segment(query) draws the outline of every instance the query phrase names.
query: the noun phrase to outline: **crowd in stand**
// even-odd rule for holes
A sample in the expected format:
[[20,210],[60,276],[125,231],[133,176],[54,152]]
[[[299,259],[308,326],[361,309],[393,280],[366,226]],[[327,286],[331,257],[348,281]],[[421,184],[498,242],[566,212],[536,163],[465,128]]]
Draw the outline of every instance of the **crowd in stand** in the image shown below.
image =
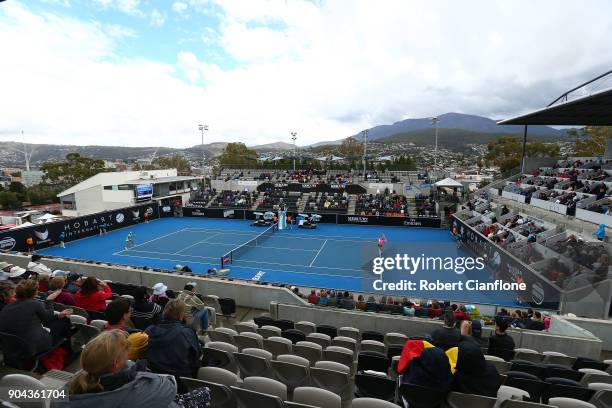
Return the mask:
[[254,203],[258,196],[258,192],[240,191],[234,191],[224,190],[211,202],[210,206],[213,207],[236,208],[249,208],[254,205]]
[[357,195],[356,208],[356,212],[361,215],[386,216],[404,216],[407,214],[408,206],[407,200],[405,196],[391,193],[387,188],[384,193],[370,194],[361,194]]

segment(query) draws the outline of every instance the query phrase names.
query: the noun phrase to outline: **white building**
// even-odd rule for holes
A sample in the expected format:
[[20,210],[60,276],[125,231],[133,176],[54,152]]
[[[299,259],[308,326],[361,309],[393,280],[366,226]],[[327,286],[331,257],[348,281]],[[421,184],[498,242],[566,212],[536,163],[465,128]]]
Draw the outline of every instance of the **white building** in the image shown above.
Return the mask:
[[62,192],[58,196],[63,207],[62,212],[63,216],[81,216],[114,209],[126,207],[151,200],[166,204],[177,201],[181,203],[187,202],[192,191],[196,190],[199,177],[183,176],[177,176],[177,169],[113,172],[100,173]]

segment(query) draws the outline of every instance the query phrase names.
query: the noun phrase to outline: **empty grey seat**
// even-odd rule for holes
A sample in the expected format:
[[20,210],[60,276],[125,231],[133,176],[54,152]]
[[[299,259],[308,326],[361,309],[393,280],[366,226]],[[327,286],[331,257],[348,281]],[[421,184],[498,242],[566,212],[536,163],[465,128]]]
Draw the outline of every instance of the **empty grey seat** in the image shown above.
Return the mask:
[[544,354],[543,364],[554,364],[572,367],[577,358],[573,357],[567,356],[561,353],[546,351],[542,353]]
[[262,349],[252,348],[248,348],[239,353],[234,353],[239,369],[241,378],[244,378],[254,376],[271,377],[272,375],[270,364],[270,360],[272,359],[272,354]]
[[197,374],[197,379],[204,381],[218,383],[229,387],[237,385],[239,380],[238,376],[234,373],[228,370],[216,367],[200,367]]
[[251,332],[256,333],[257,331],[258,326],[253,322],[240,322],[234,324],[234,330],[238,332],[239,334],[245,332]]
[[238,408],[252,408],[256,407],[275,408],[284,408],[284,404],[282,399],[274,395],[259,392],[237,387],[231,387],[231,389],[236,398]]
[[472,408],[493,408],[498,399],[479,395],[466,394],[457,392],[452,392],[447,395],[447,404],[449,408],[463,408],[467,407]]
[[275,396],[279,398],[283,401],[287,399],[287,387],[282,383],[276,380],[270,378],[262,377],[248,377],[244,379],[242,387],[246,389]]
[[374,340],[363,340],[360,344],[360,350],[363,351],[372,351],[384,354],[386,353],[386,348],[384,344],[384,343]]
[[590,389],[598,391],[606,390],[607,391],[611,391],[612,393],[612,384],[608,383],[604,383],[592,382],[593,383],[589,383],[587,387]]
[[331,391],[340,396],[342,401],[349,401],[352,397],[352,390],[350,378],[351,374],[351,370],[348,366],[332,361],[319,361],[310,370],[311,383],[317,387]]
[[600,370],[591,368],[581,368],[577,371],[584,373],[586,375],[584,376],[591,374],[604,375],[611,375],[605,371]]
[[520,400],[506,400],[501,403],[500,408],[551,408],[551,406],[549,405],[542,404],[529,402]]
[[226,342],[220,342],[212,341],[207,343],[205,349],[205,354],[209,355],[214,359],[218,359],[220,360],[225,359],[227,363],[218,367],[223,368],[233,372],[237,372],[237,365],[235,360],[234,353],[238,352],[238,348],[234,345]]
[[211,341],[215,341],[223,342],[231,344],[235,344],[234,340],[234,336],[239,334],[235,331],[229,328],[219,327],[221,328],[216,328],[212,330],[207,331],[209,337]]
[[70,315],[68,316],[71,323],[72,324],[78,323],[83,324],[87,324],[87,320],[85,317],[81,316],[74,314],[76,315]]
[[300,357],[291,355],[282,355],[278,357],[286,357],[279,360],[273,360],[270,362],[275,379],[281,382],[287,386],[288,394],[292,394],[294,389],[301,386],[305,386],[309,385],[310,378],[309,369],[309,361]]
[[544,355],[539,353],[536,351],[528,349],[519,349],[515,349],[514,360],[521,360],[528,361],[536,363],[540,363],[544,360]]
[[101,331],[103,331],[105,327],[108,323],[106,320],[102,320],[96,319],[98,320],[92,320],[90,323],[90,325],[96,327]]
[[247,348],[263,348],[263,337],[259,334],[252,332],[242,332],[244,333],[234,336],[234,342],[240,351]]
[[348,349],[342,347],[334,346],[330,346],[324,350],[323,355],[323,359],[329,361],[337,362],[346,366],[350,369],[351,377],[354,373],[355,367],[353,353]]
[[273,336],[280,337],[281,335],[281,329],[275,326],[265,325],[257,329],[257,333],[261,335],[264,338],[272,337]]
[[589,384],[590,383],[605,383],[612,384],[612,375],[608,375],[607,373],[603,374],[587,372],[588,373],[585,373],[580,381],[581,384],[585,386]]
[[554,397],[549,399],[548,405],[560,408],[597,408],[596,406],[588,402],[583,401],[571,398],[558,397]]
[[499,374],[505,374],[509,369],[512,363],[504,361],[492,360],[487,359],[489,363],[490,363],[494,366],[495,366]]
[[341,398],[333,392],[313,387],[299,387],[294,390],[293,402],[309,405],[312,405],[321,408],[341,408]]
[[317,361],[321,360],[323,352],[322,347],[318,344],[306,341],[302,341],[293,345],[293,351],[295,355],[302,357],[308,360],[313,367]]
[[391,345],[399,345],[403,346],[408,338],[407,337],[407,336],[401,333],[392,333],[394,332],[385,334],[384,339],[384,343],[387,347]]
[[352,402],[351,408],[401,408],[400,406],[390,402],[374,398],[354,398]]
[[355,353],[357,346],[357,341],[354,339],[348,337],[340,336],[336,336],[332,341],[332,345],[335,346],[343,347],[350,350],[354,353]]
[[312,342],[318,344],[324,349],[329,346],[331,345],[331,337],[328,335],[321,333],[312,333],[306,336],[306,341]]
[[74,323],[74,325],[77,330],[70,338],[71,346],[73,350],[79,350],[87,344],[88,342],[99,334],[100,334],[101,330],[96,327],[89,325],[81,323]]
[[530,396],[528,392],[517,388],[503,385],[498,389],[497,398],[500,399],[510,398],[513,399],[528,399]]
[[314,323],[307,321],[300,321],[296,323],[295,322],[294,328],[302,332],[306,335],[316,332],[316,326]]
[[263,340],[263,348],[271,353],[272,353],[273,357],[284,354],[288,354],[292,352],[292,348],[293,344],[292,344],[291,340],[281,337],[273,336]]
[[359,329],[352,327],[340,327],[338,330],[338,336],[351,338],[357,341],[360,339],[360,333]]

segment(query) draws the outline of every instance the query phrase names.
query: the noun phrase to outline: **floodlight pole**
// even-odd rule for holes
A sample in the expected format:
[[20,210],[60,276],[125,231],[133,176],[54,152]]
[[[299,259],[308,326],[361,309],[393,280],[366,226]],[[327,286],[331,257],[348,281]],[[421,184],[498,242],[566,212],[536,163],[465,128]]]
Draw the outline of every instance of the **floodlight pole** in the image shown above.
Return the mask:
[[291,138],[293,142],[294,146],[293,168],[294,173],[296,169],[296,154],[297,150],[296,145],[297,132],[291,132]]
[[526,147],[528,125],[524,125],[524,131],[522,147],[521,160],[521,170],[520,168],[521,175],[524,174],[525,161]]
[[366,178],[366,161],[367,143],[367,137],[368,131],[366,128],[364,131],[363,129],[364,141],[364,150],[363,157],[364,175],[364,181]]
[[202,175],[204,175],[205,158],[204,143],[204,132],[209,130],[208,129],[208,125],[204,125],[200,124],[199,123],[198,128],[201,132],[201,136],[202,140],[201,144],[202,156]]
[[434,162],[434,171],[436,170],[437,166],[438,146],[438,126],[439,118],[437,117],[433,117],[432,119],[432,123],[435,127],[435,143]]

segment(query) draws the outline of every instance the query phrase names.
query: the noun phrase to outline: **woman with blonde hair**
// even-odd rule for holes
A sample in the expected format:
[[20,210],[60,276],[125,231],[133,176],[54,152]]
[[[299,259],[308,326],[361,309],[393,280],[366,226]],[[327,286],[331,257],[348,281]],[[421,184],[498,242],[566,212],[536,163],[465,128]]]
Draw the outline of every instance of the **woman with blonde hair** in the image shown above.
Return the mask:
[[127,339],[127,333],[121,330],[116,329],[103,332],[89,342],[81,353],[81,366],[82,370],[67,386],[69,394],[69,398],[59,403],[58,407],[73,408],[84,408],[94,406],[98,408],[128,408],[144,406],[150,408],[208,407],[210,399],[208,388],[204,387],[183,395],[176,395],[177,386],[175,378],[170,375],[156,374],[146,371],[145,361],[131,362],[128,358],[129,343]]

